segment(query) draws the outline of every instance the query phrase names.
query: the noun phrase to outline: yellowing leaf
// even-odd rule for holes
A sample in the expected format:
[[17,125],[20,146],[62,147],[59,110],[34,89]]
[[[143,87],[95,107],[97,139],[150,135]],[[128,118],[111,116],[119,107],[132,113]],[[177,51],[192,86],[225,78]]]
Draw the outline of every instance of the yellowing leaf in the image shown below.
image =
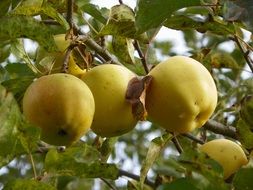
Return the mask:
[[116,55],[123,64],[134,64],[135,62],[134,52],[135,50],[133,44],[133,40],[131,39],[119,36],[113,36],[112,42],[112,46],[114,54]]

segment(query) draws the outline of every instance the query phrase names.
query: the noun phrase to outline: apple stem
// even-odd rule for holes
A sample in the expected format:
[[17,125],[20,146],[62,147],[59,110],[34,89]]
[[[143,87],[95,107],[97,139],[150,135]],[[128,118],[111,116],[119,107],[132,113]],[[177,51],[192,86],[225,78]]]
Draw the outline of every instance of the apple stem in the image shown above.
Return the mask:
[[113,190],[117,190],[110,182],[103,178],[100,178],[109,188]]
[[[244,41],[239,36],[235,34],[233,38],[231,39],[235,41],[238,47],[243,54],[244,58],[246,61],[248,65],[252,72],[253,72],[253,61],[249,55],[250,52],[252,52],[252,47]],[[244,45],[240,42],[242,41],[244,44]],[[246,45],[246,49],[245,47]]]
[[178,140],[176,136],[175,135],[172,139],[172,141],[174,144],[177,150],[180,154],[183,152],[183,149]]
[[[137,181],[140,181],[140,176],[137,175],[121,169],[119,169],[119,176],[124,176],[128,177]],[[156,185],[155,183],[146,178],[144,182],[146,184],[150,186],[151,187],[155,187]]]
[[32,167],[35,180],[36,178],[37,180],[37,174],[34,161],[33,157],[31,153],[29,153],[29,157],[31,162]]
[[135,39],[133,44],[136,50],[137,51],[140,58],[143,66],[146,73],[147,75],[149,72],[149,67],[148,69],[146,58],[140,47],[139,42],[136,40]]
[[181,135],[189,139],[190,139],[195,142],[199,144],[204,144],[204,141],[200,139],[189,133],[186,133]]
[[70,45],[67,49],[67,51],[66,51],[63,64],[62,69],[63,72],[66,73],[68,72],[68,66],[70,65],[68,65],[71,53],[74,47],[73,47]]

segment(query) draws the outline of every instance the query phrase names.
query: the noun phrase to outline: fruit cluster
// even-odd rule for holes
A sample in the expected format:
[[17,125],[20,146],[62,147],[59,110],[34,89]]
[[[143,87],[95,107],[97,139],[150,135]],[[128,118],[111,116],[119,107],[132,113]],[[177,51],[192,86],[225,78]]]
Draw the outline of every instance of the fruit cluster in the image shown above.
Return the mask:
[[[110,137],[122,135],[132,130],[136,125],[138,121],[138,117],[133,113],[133,104],[126,100],[126,93],[129,88],[129,84],[132,79],[137,77],[137,75],[123,66],[110,64],[104,64],[93,68],[86,72],[77,67],[72,59],[71,54],[69,62],[70,70],[66,73],[55,73],[43,76],[34,81],[25,92],[23,100],[23,113],[27,120],[32,124],[41,128],[41,139],[49,144],[60,145],[70,145],[79,139],[91,128],[93,132],[102,137]],[[147,76],[151,78],[149,85],[144,90],[145,97],[142,103],[146,109],[148,115],[147,119],[159,125],[168,131],[176,134],[189,132],[204,125],[211,116],[216,107],[217,101],[217,92],[215,83],[211,75],[208,71],[201,63],[191,58],[183,56],[174,56],[160,63],[151,70]],[[245,155],[239,146],[226,141],[204,144],[200,149],[211,157],[219,162],[224,168],[226,178],[230,175],[243,164],[245,163]],[[220,158],[222,154],[226,154],[232,151],[238,158],[229,165]],[[61,54],[68,47],[69,43],[58,46]],[[63,35],[54,37],[56,41],[63,41]],[[55,55],[57,61],[60,55]],[[217,143],[220,148],[215,149]],[[59,65],[58,61],[55,65]]]
[[[46,75],[33,82],[24,95],[23,106],[24,115],[32,123],[42,128],[42,139],[49,143],[58,144],[70,144],[84,134],[91,125],[91,129],[97,134],[104,137],[118,136],[128,132],[134,128],[138,120],[132,112],[132,104],[126,101],[126,92],[129,86],[129,81],[137,76],[134,73],[123,66],[108,64],[104,64],[93,68],[89,71],[83,74],[80,79],[71,74],[55,73],[50,75]],[[146,94],[145,104],[148,114],[148,119],[160,125],[170,132],[183,133],[191,131],[202,126],[211,116],[216,106],[217,98],[217,93],[215,84],[210,74],[202,64],[190,58],[182,56],[175,56],[159,64],[147,75],[151,77],[151,81],[145,92]],[[58,137],[65,140],[57,140]],[[68,138],[70,143],[66,143]]]

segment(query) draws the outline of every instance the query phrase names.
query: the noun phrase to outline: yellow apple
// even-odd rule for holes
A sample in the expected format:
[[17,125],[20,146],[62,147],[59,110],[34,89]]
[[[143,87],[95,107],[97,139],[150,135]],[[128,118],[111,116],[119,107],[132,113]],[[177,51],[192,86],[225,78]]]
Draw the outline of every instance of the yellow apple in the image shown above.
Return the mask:
[[205,153],[211,158],[218,162],[223,168],[224,174],[224,179],[226,179],[234,173],[242,166],[248,163],[248,162],[247,158],[242,148],[236,143],[230,140],[224,139],[218,139],[207,142],[201,146],[200,147],[200,151],[204,152]]
[[212,77],[206,68],[199,62],[191,58],[183,56],[174,56],[160,63],[150,71],[148,75],[152,77],[152,80],[146,92],[146,108],[149,116],[148,116],[151,121],[158,124],[162,127],[171,132],[186,133],[204,125],[214,111],[217,103],[217,93],[216,86]]
[[34,81],[27,89],[24,95],[23,102],[23,112],[26,119],[32,124],[41,128],[42,130],[41,136],[42,140],[50,144],[57,145],[69,145],[76,141],[90,129],[95,109],[94,99],[92,93],[86,84],[81,79],[69,74],[59,73],[55,74],[43,76]]
[[84,82],[88,85],[92,92],[95,100],[95,113],[93,121],[91,128],[96,134],[103,137],[107,137],[118,136],[128,132],[134,128],[137,122],[132,113],[131,104],[125,100],[125,96],[129,80],[136,76],[135,74],[126,68],[122,66],[110,64],[104,64],[93,68],[85,74],[82,78]]
[[[39,49],[37,56],[37,63],[38,63],[46,57],[50,57],[49,61],[48,59],[44,60],[45,63],[46,61],[45,65],[42,65],[42,68],[38,68],[42,70],[42,71],[47,70],[51,73],[57,73],[62,72],[63,68],[63,64],[65,59],[65,54],[67,49],[71,42],[70,40],[66,40],[65,38],[65,34],[56,34],[58,35],[54,35],[54,40],[58,51],[49,53],[42,49]],[[67,73],[71,74],[80,78],[86,71],[80,68],[76,63],[75,58],[73,55],[73,53],[71,53],[69,59],[67,71]]]

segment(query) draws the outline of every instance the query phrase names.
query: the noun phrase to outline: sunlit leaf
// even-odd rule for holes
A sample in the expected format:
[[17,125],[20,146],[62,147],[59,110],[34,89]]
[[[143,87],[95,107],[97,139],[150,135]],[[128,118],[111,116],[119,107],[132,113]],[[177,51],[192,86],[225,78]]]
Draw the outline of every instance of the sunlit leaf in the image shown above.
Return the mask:
[[69,27],[67,22],[64,17],[60,14],[52,7],[47,5],[43,5],[42,3],[36,3],[38,4],[26,5],[28,4],[22,5],[22,4],[15,9],[14,10],[11,14],[16,15],[34,16],[35,15],[45,14],[46,15],[53,19],[54,19],[66,29]]
[[0,40],[14,39],[22,37],[26,37],[36,41],[43,47],[49,51],[54,51],[56,50],[56,46],[52,35],[48,27],[34,19],[34,18],[23,16],[15,16],[11,17],[6,17],[0,18]]
[[15,179],[17,180],[13,180],[9,182],[8,182],[4,188],[4,190],[19,190],[23,189],[28,190],[56,190],[56,188],[48,184],[38,181],[31,179]]
[[190,6],[199,5],[200,5],[200,1],[198,0],[190,0],[192,1],[184,0],[166,0],[168,1],[160,0],[153,1],[147,0],[139,0],[137,5],[136,20],[136,25],[139,33],[142,33],[150,29],[155,28],[161,26],[164,21],[171,16],[173,12],[179,9]]
[[39,73],[38,69],[36,68],[32,62],[32,61],[28,55],[25,50],[23,41],[21,40],[15,40],[11,45],[11,52],[18,58],[25,62],[30,69],[35,73]]
[[132,9],[126,5],[116,5],[111,8],[109,18],[106,24],[102,29],[100,32],[100,35],[107,35],[122,36],[132,38],[136,37],[135,36],[136,31],[135,26],[135,20],[134,13]]

